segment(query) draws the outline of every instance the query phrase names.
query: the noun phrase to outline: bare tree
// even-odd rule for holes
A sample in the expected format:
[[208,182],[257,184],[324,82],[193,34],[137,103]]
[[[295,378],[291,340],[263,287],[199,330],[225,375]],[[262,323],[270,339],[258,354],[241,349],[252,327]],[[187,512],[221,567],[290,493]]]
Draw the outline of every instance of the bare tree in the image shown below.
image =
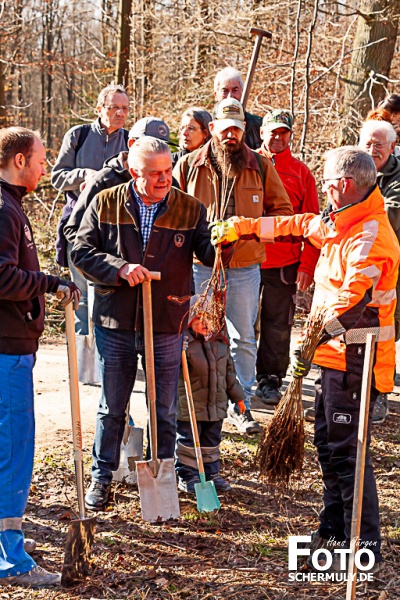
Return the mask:
[[118,23],[118,28],[119,30],[117,47],[116,68],[116,82],[122,84],[126,87],[128,86],[129,76],[130,41],[130,21],[132,5],[132,0],[119,0]]
[[397,37],[399,12],[400,8],[398,0],[361,0],[359,7],[359,14],[356,33],[354,39],[354,50],[345,85],[343,110],[345,117],[340,139],[340,143],[353,143],[356,139],[359,122],[373,106],[384,97],[387,79],[389,75]]

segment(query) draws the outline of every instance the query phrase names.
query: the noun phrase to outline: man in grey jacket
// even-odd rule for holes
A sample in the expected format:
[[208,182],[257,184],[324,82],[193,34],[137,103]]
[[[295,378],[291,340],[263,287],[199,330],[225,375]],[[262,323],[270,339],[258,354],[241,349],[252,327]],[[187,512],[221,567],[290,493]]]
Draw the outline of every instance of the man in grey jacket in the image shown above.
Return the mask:
[[88,335],[88,315],[87,284],[85,279],[74,267],[69,258],[71,247],[67,248],[67,244],[64,233],[64,227],[70,216],[80,193],[90,179],[102,168],[105,161],[122,151],[127,149],[128,132],[123,129],[129,110],[129,98],[123,87],[119,85],[109,85],[100,92],[97,102],[96,110],[98,114],[98,118],[90,124],[74,126],[65,134],[59,154],[52,171],[51,183],[56,189],[65,193],[66,202],[59,226],[56,247],[56,261],[62,266],[69,266],[72,278],[82,291],[82,297],[79,309],[76,314],[76,334]]
[[[386,211],[391,225],[400,243],[400,158],[394,155],[396,140],[396,132],[392,125],[385,121],[370,120],[365,122],[361,128],[359,146],[371,156],[374,161],[377,171],[377,182],[384,199]],[[372,419],[374,423],[383,423],[388,413],[388,403],[387,394],[379,394],[375,404]],[[396,287],[397,301],[395,316],[395,338],[397,342],[400,338],[400,284],[399,280]]]
[[[74,245],[76,235],[85,212],[94,196],[103,190],[128,182],[132,177],[129,171],[128,161],[128,151],[124,150],[118,154],[105,162],[103,168],[96,173],[90,180],[80,195],[78,200],[67,223],[64,225],[64,233],[69,244]],[[138,120],[129,131],[128,142],[129,149],[140,137],[149,136],[159,139],[168,143],[170,132],[168,125],[162,120],[151,116]],[[172,185],[177,186],[177,181],[173,179]]]

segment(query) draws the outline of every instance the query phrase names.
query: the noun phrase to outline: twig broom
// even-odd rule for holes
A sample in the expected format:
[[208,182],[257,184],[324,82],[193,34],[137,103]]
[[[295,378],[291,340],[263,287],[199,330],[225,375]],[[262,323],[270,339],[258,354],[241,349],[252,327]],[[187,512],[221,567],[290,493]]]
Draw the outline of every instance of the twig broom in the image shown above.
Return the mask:
[[[293,378],[278,405],[272,420],[265,429],[257,451],[255,461],[260,471],[260,477],[271,483],[287,486],[293,473],[297,471],[301,472],[303,467],[305,434],[304,429],[304,418],[302,404],[302,378]],[[301,349],[301,357],[311,361],[324,332],[325,310],[312,316],[307,323],[304,339]]]

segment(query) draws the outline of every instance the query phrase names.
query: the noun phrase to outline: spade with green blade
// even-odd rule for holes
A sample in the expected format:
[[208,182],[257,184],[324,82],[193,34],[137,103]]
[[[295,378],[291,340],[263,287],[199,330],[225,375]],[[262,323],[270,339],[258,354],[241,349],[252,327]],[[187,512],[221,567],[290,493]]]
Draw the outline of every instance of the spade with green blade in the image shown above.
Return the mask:
[[186,392],[191,425],[194,442],[194,447],[199,474],[200,482],[195,484],[195,491],[197,502],[197,507],[200,512],[211,512],[220,508],[220,502],[218,498],[214,483],[215,482],[206,480],[197,425],[194,404],[191,387],[186,352],[187,342],[187,338],[184,338],[182,354],[182,366]]

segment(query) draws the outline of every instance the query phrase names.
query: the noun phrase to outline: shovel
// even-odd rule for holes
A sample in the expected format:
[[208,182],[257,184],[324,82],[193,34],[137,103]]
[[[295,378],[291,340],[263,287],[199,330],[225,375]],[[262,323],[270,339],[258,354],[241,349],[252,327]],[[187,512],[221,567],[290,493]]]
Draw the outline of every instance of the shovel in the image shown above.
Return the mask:
[[120,449],[120,457],[119,466],[117,470],[113,472],[113,481],[119,482],[123,481],[128,484],[136,484],[137,482],[136,462],[143,460],[143,428],[139,427],[135,427],[132,418],[129,413],[130,406],[129,402],[126,411],[126,421],[124,433]]
[[100,382],[100,376],[96,352],[95,338],[93,334],[93,326],[90,316],[89,319],[89,335],[76,335],[76,343],[78,362],[78,375],[80,383],[89,384],[94,384]]
[[79,512],[79,519],[72,520],[69,527],[65,552],[64,563],[62,570],[61,585],[66,586],[73,584],[79,577],[87,575],[91,547],[93,542],[96,517],[86,518],[84,500],[84,486],[81,421],[78,380],[78,371],[75,338],[75,330],[73,304],[69,303],[65,308],[66,329],[68,356],[71,410],[73,447]]
[[368,426],[371,388],[375,348],[376,334],[367,334],[364,359],[358,429],[357,440],[357,449],[355,473],[355,480],[352,511],[350,551],[347,577],[346,600],[354,600],[356,596],[357,572],[357,568],[354,561],[355,555],[359,547],[364,486],[365,462],[367,444]]
[[197,502],[197,507],[200,512],[211,512],[220,508],[220,502],[218,498],[214,483],[213,481],[206,481],[205,473],[200,444],[196,419],[194,403],[191,388],[186,352],[187,338],[184,338],[182,354],[182,367],[184,379],[190,419],[192,432],[194,440],[194,446],[199,474],[200,482],[195,484],[195,491]]
[[[146,367],[146,386],[149,411],[149,438],[151,459],[147,461],[140,461],[136,463],[139,493],[143,520],[150,522],[161,522],[173,518],[179,517],[180,513],[176,481],[176,477],[173,458],[169,459],[157,459],[157,428],[156,405],[156,395],[154,365],[153,334],[151,288],[151,281],[144,281],[142,284],[144,327],[145,361]],[[153,279],[160,279],[160,274],[152,271],[151,275]]]
[[93,307],[94,299],[94,286],[88,283],[88,335],[76,335],[76,342],[78,365],[78,370],[79,382],[92,385],[101,381],[98,358],[97,359],[95,340],[93,329],[92,312],[91,307]]

